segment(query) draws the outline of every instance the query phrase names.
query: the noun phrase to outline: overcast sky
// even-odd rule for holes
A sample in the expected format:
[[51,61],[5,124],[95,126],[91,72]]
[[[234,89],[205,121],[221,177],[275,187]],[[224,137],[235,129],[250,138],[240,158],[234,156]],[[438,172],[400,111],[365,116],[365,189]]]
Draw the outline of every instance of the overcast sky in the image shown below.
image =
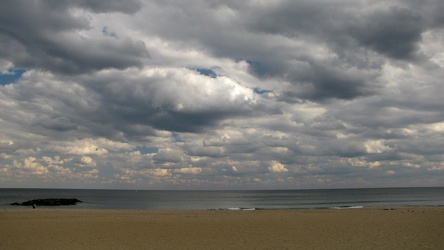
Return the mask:
[[443,186],[444,180],[444,0],[246,0],[125,0],[1,0],[0,9],[0,187],[171,189],[285,189],[363,187]]

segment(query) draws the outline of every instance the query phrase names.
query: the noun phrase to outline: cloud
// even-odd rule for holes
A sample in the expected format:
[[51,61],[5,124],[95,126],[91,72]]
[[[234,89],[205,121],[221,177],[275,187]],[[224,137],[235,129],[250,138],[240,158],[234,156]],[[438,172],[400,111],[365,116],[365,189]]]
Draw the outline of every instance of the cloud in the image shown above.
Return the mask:
[[268,168],[269,171],[276,173],[288,172],[288,170],[284,165],[277,161],[272,161],[270,164],[270,166]]
[[354,1],[344,0],[286,1],[135,1],[38,1],[4,1],[0,9],[0,74],[14,77],[0,85],[0,183],[6,187],[36,186],[41,187],[63,186],[101,188],[200,189],[217,189],[318,188],[441,185],[443,128],[442,84],[444,61],[442,1]]
[[102,34],[105,36],[111,37],[117,39],[118,39],[118,38],[117,34],[112,31],[111,32],[107,26],[104,26],[102,29]]
[[[130,70],[125,73],[133,75],[131,79],[122,78],[122,72],[116,71],[100,71],[95,74],[84,78],[79,83],[74,80],[59,79],[50,74],[35,72],[29,72],[21,82],[4,91],[24,101],[20,105],[24,111],[21,118],[15,116],[11,119],[19,119],[21,124],[32,124],[36,130],[42,129],[48,133],[54,132],[75,134],[79,131],[88,130],[111,137],[117,137],[121,133],[128,138],[144,134],[148,136],[156,133],[154,129],[173,131],[198,131],[216,124],[225,118],[251,114],[256,101],[252,90],[241,85],[228,77],[220,77],[215,79],[202,76],[191,70],[183,69],[165,69]],[[34,86],[26,86],[31,81],[35,82]],[[107,128],[102,127],[104,123],[108,124]],[[37,110],[39,115],[34,114]]]
[[[86,12],[76,11],[75,7],[97,12],[119,11],[130,14],[135,12],[140,6],[138,0],[123,4],[116,2],[105,3],[93,1],[59,1],[55,3],[43,0],[29,3],[25,1],[7,1],[0,11],[0,36],[5,46],[0,50],[0,55],[7,60],[11,61],[18,68],[35,68],[68,74],[74,74],[109,68],[124,69],[130,67],[141,67],[143,59],[150,56],[143,42],[139,40],[134,40],[128,37],[117,40],[98,36],[99,31],[94,32],[95,28],[91,26],[91,21]],[[26,16],[26,18],[15,18],[18,16]]]
[[421,16],[415,14],[412,10],[404,8],[393,7],[386,11],[381,11],[373,13],[367,18],[366,23],[361,24],[356,27],[356,33],[352,35],[363,45],[375,51],[396,59],[405,59],[414,57],[418,49],[418,44],[421,39],[421,34],[423,31],[423,22]]
[[90,166],[95,167],[96,165],[96,164],[92,158],[88,156],[83,156],[81,159],[82,164],[84,164],[86,166]]
[[[131,70],[127,72],[134,75],[130,80],[121,77],[121,72],[114,71],[99,72],[90,78],[86,79],[84,87],[99,97],[102,102],[99,108],[104,111],[102,117],[95,117],[99,120],[115,120],[119,123],[125,123],[145,125],[155,129],[173,131],[198,131],[210,126],[227,117],[233,117],[241,115],[249,115],[256,104],[252,90],[227,77],[219,77],[215,79],[200,75],[193,71],[185,69],[165,68],[157,68],[140,71]],[[127,124],[119,124],[123,127]]]
[[203,171],[202,170],[201,168],[194,167],[190,167],[192,168],[182,168],[177,170],[178,173],[187,174],[199,174]]
[[42,175],[46,173],[47,171],[47,169],[43,166],[37,162],[35,157],[28,157],[24,159],[23,162],[14,161],[14,167],[21,170],[21,171],[26,172],[33,175]]
[[88,9],[98,13],[117,12],[122,12],[128,14],[133,14],[140,10],[143,4],[138,0],[131,0],[123,2],[117,0],[107,1],[83,0],[79,0],[71,1],[65,0],[67,1],[57,1],[56,5],[64,6],[68,5],[79,6],[77,7]]
[[392,170],[389,170],[385,173],[388,175],[392,175],[396,174],[396,172]]

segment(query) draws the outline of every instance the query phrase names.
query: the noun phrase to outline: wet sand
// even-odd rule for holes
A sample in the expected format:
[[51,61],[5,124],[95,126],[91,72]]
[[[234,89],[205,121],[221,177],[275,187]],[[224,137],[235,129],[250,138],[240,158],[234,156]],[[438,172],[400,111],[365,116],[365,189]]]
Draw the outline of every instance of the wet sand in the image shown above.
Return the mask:
[[284,210],[252,211],[144,211],[45,209],[9,209],[0,211],[0,249],[444,249],[444,208],[416,208],[321,210]]

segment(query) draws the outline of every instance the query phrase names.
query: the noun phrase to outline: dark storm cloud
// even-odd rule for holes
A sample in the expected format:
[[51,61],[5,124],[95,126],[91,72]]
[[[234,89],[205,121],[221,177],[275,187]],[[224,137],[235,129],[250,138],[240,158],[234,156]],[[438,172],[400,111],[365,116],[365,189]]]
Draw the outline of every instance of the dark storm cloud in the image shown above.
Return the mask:
[[444,26],[444,17],[442,14],[444,10],[444,2],[443,2],[439,0],[408,0],[409,1],[405,1],[411,9],[417,12],[421,13],[421,15],[425,20],[427,25],[433,28],[438,28]]
[[[433,19],[430,23],[438,23],[435,16],[430,17],[428,10],[417,9],[412,5],[407,5],[380,7],[381,2],[376,1],[372,7],[364,6],[360,2],[300,1],[284,1],[280,4],[258,5],[252,5],[238,12],[246,16],[244,23],[247,30],[287,37],[296,41],[304,41],[325,46],[330,52],[336,56],[335,60],[315,58],[313,54],[308,54],[303,51],[295,51],[283,57],[277,50],[269,54],[265,52],[244,55],[250,66],[251,72],[261,77],[270,77],[283,79],[293,84],[296,88],[282,92],[281,99],[291,102],[295,99],[308,99],[318,101],[331,98],[344,99],[352,99],[358,97],[372,95],[378,92],[381,86],[378,80],[384,57],[400,60],[416,60],[420,55],[418,51],[422,33],[428,29],[426,20]],[[375,51],[379,56],[371,54]],[[426,1],[423,6],[428,6]],[[261,46],[260,42],[255,45]]]
[[290,86],[281,92],[278,98],[281,101],[293,103],[303,100],[322,101],[333,98],[342,99],[353,99],[358,97],[371,95],[377,93],[382,87],[378,80],[379,70],[372,68],[361,68],[339,61],[341,60],[323,61],[315,60],[310,58],[302,57],[291,62],[274,62],[264,58],[262,62],[254,62],[249,64],[250,72],[264,78],[276,78],[284,80],[288,82]]
[[122,12],[128,14],[133,14],[140,10],[142,3],[138,0],[127,0],[125,1],[113,0],[61,0],[63,1],[56,0],[43,0],[50,6],[59,6],[63,8],[74,6],[90,10],[94,12],[100,13],[113,12]]
[[418,43],[421,39],[421,34],[424,30],[422,18],[411,10],[402,8],[393,7],[386,11],[375,12],[371,14],[365,19],[363,23],[354,28],[357,30],[351,32],[352,36],[361,44],[375,51],[396,59],[413,59],[417,50]]
[[[421,38],[421,33],[427,29],[424,23],[424,18],[420,15],[425,13],[417,13],[415,8],[397,7],[391,7],[370,9],[357,2],[304,1],[284,1],[284,3],[270,8],[260,10],[261,14],[257,15],[250,23],[251,27],[258,31],[300,39],[305,35],[318,39],[326,39],[326,41],[336,43],[336,46],[361,46],[396,59],[409,59],[417,50],[417,45]],[[375,6],[380,2],[375,1]]]
[[0,9],[0,39],[3,45],[0,51],[0,55],[14,63],[15,67],[30,68],[38,68],[51,71],[70,74],[88,72],[109,68],[125,69],[129,67],[142,65],[142,60],[149,55],[144,43],[127,38],[119,40],[96,37],[86,37],[81,35],[79,31],[92,29],[89,18],[84,15],[75,15],[70,9],[74,7],[90,9],[91,11],[100,12],[120,11],[126,13],[134,13],[140,6],[139,1],[132,1],[128,3],[101,1],[45,1],[5,1]]
[[[34,131],[40,134],[63,133],[81,137],[83,133],[89,133],[116,140],[144,140],[144,137],[155,135],[157,130],[166,131],[189,132],[200,132],[217,125],[224,119],[252,115],[255,106],[253,96],[253,90],[243,87],[233,80],[226,77],[213,78],[200,74],[194,70],[169,68],[171,69],[153,69],[144,73],[133,69],[124,73],[110,70],[91,75],[57,77],[44,73],[31,72],[30,79],[3,90],[10,97],[20,101],[20,109],[24,111],[21,118],[15,116],[14,121],[24,125],[32,126]],[[127,74],[133,76],[127,79]]]
[[65,132],[72,130],[76,130],[78,128],[77,124],[71,121],[66,117],[60,116],[48,116],[42,115],[37,117],[32,121],[32,125],[35,126],[40,126],[45,129],[48,130],[52,131]]
[[[157,73],[155,69],[151,76],[138,75],[130,81],[121,76],[118,72],[113,72],[108,75],[95,75],[83,86],[95,93],[100,100],[101,105],[99,109],[103,111],[101,116],[91,119],[106,120],[118,124],[122,122],[133,124],[147,125],[160,130],[183,132],[198,132],[203,130],[207,127],[215,126],[218,122],[226,118],[247,115],[252,112],[252,100],[248,99],[253,94],[252,90],[244,88],[229,78],[215,78],[201,75],[193,70],[179,69],[159,69]],[[237,91],[241,91],[238,96],[232,97],[230,93]]]

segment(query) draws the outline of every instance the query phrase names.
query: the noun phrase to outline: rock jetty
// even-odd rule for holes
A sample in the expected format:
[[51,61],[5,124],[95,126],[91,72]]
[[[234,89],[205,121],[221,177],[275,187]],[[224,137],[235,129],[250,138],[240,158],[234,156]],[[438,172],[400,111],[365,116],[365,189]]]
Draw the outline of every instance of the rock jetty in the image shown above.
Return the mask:
[[75,198],[48,198],[46,199],[39,199],[29,200],[21,203],[17,202],[12,203],[9,205],[22,206],[34,206],[32,207],[39,206],[58,206],[71,205],[75,205],[79,202],[83,202]]

